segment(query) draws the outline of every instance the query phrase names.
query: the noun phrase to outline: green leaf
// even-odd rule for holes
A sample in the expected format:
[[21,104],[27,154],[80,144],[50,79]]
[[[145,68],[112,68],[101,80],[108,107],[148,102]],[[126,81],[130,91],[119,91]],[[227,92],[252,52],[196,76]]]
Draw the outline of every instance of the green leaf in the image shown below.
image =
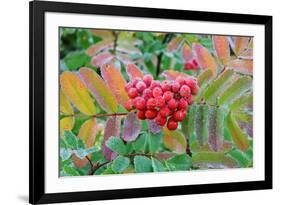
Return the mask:
[[240,167],[248,167],[250,165],[250,161],[246,154],[245,153],[240,151],[240,150],[233,149],[233,151],[232,149],[229,153],[228,151],[228,155],[229,155],[233,158],[239,163]]
[[244,76],[239,78],[232,84],[218,97],[218,102],[217,100],[218,105],[223,105],[228,104],[232,102],[239,97],[243,95],[243,93],[250,89],[252,85],[252,80],[250,77]]
[[106,146],[113,151],[121,155],[125,155],[127,153],[127,149],[125,144],[124,143],[121,138],[113,136],[109,138],[106,142]]
[[[212,164],[217,166],[220,165],[230,167],[237,167],[237,161],[232,158],[228,156],[223,152],[196,152],[198,153],[193,153],[192,158],[193,165],[194,164],[200,166],[204,166],[204,165],[208,167],[209,166]],[[203,167],[205,168],[207,167]]]
[[225,111],[223,108],[217,107],[210,107],[209,110],[209,134],[208,141],[210,146],[213,151],[220,151],[223,147],[224,129],[224,115]]
[[160,161],[155,158],[151,158],[152,164],[153,172],[161,172],[166,171],[164,166]]
[[204,85],[208,84],[213,77],[213,74],[211,70],[209,69],[204,70],[201,74],[198,75],[197,79],[198,85],[200,88]]
[[64,161],[70,158],[72,154],[71,150],[70,149],[60,148],[60,156],[63,161]]
[[134,143],[133,141],[133,146],[136,152],[138,152],[143,153],[145,149],[147,140],[147,133],[142,133],[137,139]]
[[78,158],[83,159],[88,155],[94,152],[96,152],[100,149],[95,146],[92,147],[87,149],[79,149],[74,151],[75,154]]
[[78,140],[76,136],[70,131],[65,131],[64,133],[65,141],[67,144],[69,148],[77,150],[75,149],[78,149]]
[[158,151],[161,145],[163,139],[163,135],[161,131],[160,133],[156,134],[153,134],[151,133],[147,135],[147,141],[148,141],[147,143],[149,148],[149,152],[152,153],[154,153]]
[[80,174],[75,168],[68,166],[64,166],[63,169],[64,173],[68,175],[69,176],[80,176]]
[[167,160],[166,162],[169,166],[171,168],[172,166],[173,170],[189,170],[191,168],[192,164],[192,160],[189,156],[185,154],[180,154],[182,155],[177,155]]
[[196,110],[196,106],[194,105],[190,105],[188,109],[188,115],[187,115],[182,123],[182,130],[185,135],[186,136],[190,139],[193,134],[195,130],[195,124]]
[[208,141],[208,137],[209,133],[208,130],[209,122],[208,118],[209,112],[209,107],[206,105],[196,105],[196,115],[195,126],[196,136],[198,141],[201,146],[205,145]]
[[111,167],[114,172],[119,173],[123,172],[126,168],[127,169],[130,163],[130,162],[129,158],[121,156],[118,156],[112,163]]
[[80,68],[81,67],[85,65],[85,63],[90,61],[90,57],[86,55],[84,51],[81,51],[77,52],[70,53],[64,58],[64,62],[66,66],[67,66],[69,70],[75,70]]
[[228,129],[231,134],[232,138],[236,145],[238,149],[243,150],[241,151],[245,151],[247,150],[249,146],[249,142],[248,137],[246,133],[242,131],[238,124],[235,120],[231,112],[230,112],[227,117],[226,121]]
[[229,109],[232,111],[236,111],[247,105],[252,105],[253,101],[253,92],[249,92],[249,93],[243,95],[237,99],[231,104],[229,105]]
[[204,99],[209,103],[211,104],[215,104],[216,103],[216,99],[219,94],[224,90],[226,85],[228,85],[231,80],[233,76],[234,72],[234,71],[229,69],[227,70],[226,70],[215,80],[209,85],[205,91],[204,95]]
[[134,159],[135,171],[138,173],[148,172],[152,172],[153,170],[152,166],[152,162],[149,158],[142,156],[135,156]]

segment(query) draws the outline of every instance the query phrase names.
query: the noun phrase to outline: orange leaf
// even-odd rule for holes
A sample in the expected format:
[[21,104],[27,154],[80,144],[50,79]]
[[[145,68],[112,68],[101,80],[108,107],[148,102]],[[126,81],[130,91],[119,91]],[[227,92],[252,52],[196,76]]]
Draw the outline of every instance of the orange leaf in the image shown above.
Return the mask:
[[184,60],[184,62],[185,62],[189,61],[192,57],[192,50],[190,46],[186,43],[183,44],[182,52],[182,56]]
[[136,78],[142,78],[144,75],[143,74],[138,67],[134,64],[128,64],[126,68],[127,74],[128,74],[131,81]]
[[102,78],[94,71],[88,68],[84,67],[80,68],[79,73],[81,78],[85,83],[92,94],[103,110],[114,113],[117,111],[117,101],[112,91],[106,84]]
[[[78,137],[82,139],[86,145],[86,148],[89,148],[93,146],[95,142],[96,136],[98,130],[97,128],[96,119],[94,118],[92,118],[84,122],[80,128],[78,135]],[[85,165],[90,162],[86,158],[81,159],[75,155],[72,155],[72,159],[76,167],[81,168],[85,166]],[[90,158],[91,158],[91,154],[87,156]]]
[[95,107],[86,87],[82,81],[73,73],[68,71],[64,71],[60,76],[60,80],[61,88],[64,93],[67,97],[76,107],[76,108],[82,112],[87,115],[93,115],[97,112],[96,111]]
[[216,74],[217,66],[217,65],[214,58],[213,57],[209,52],[207,48],[203,47],[201,44],[197,43],[193,43],[192,49],[195,51],[197,58],[201,68],[204,69],[210,68],[209,69],[213,72],[211,73]]
[[235,53],[237,56],[246,49],[247,49],[249,42],[249,38],[247,37],[234,37],[234,44],[233,42],[234,46],[233,44],[234,48],[233,49]]
[[86,54],[89,56],[93,56],[97,54],[99,52],[103,50],[105,50],[112,49],[113,47],[113,41],[110,39],[107,39],[103,40],[99,42],[94,44],[87,49]]
[[183,73],[173,70],[167,70],[163,72],[162,75],[168,80],[176,80],[176,78],[180,76],[185,77],[193,77],[187,74]]
[[103,39],[109,39],[113,40],[114,38],[113,32],[109,30],[92,30],[93,35],[97,36]]
[[167,50],[168,52],[172,52],[178,48],[179,47],[182,40],[182,36],[178,36],[178,37],[173,38],[169,43],[167,46]]
[[101,68],[101,72],[102,76],[111,90],[112,90],[117,100],[117,102],[123,105],[127,102],[129,98],[125,90],[125,88],[126,82],[121,73],[119,69],[117,68],[112,64],[106,64],[108,65],[103,65]]
[[226,36],[213,36],[213,44],[216,51],[216,53],[218,57],[225,66],[229,61],[230,57],[230,53],[229,44],[228,40]]
[[168,130],[167,127],[164,127],[163,130],[164,137],[163,142],[166,147],[171,150],[178,153],[185,153],[187,144],[187,142],[184,136],[181,132],[177,131],[178,130],[172,131]]
[[252,75],[253,73],[253,62],[252,60],[248,60],[234,59],[236,60],[232,60],[228,65],[228,68],[247,75]]

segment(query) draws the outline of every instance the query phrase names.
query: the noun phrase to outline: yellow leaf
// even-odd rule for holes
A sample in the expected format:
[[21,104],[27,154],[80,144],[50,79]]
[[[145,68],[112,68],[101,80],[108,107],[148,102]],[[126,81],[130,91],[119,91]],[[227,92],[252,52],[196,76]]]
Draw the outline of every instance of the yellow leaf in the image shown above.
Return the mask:
[[64,132],[64,131],[68,131],[72,130],[72,129],[74,125],[74,121],[75,123],[74,117],[66,117],[60,120],[60,136],[62,136]]
[[[92,118],[84,122],[80,128],[78,135],[79,138],[83,140],[83,142],[86,144],[86,148],[89,148],[93,146],[95,142],[97,132],[98,132],[96,120],[95,118]],[[85,165],[89,163],[88,159],[86,157],[82,159],[78,158],[76,155],[72,155],[72,159],[76,167],[81,168],[85,166]],[[91,158],[92,154],[90,154],[89,153],[88,158]]]
[[60,112],[64,114],[70,115],[74,114],[73,109],[70,103],[64,94],[62,90],[60,90]]
[[82,139],[87,146],[87,148],[89,148],[93,146],[95,142],[97,131],[97,125],[95,117],[90,119],[84,122],[80,128],[78,135],[78,137]]
[[217,63],[216,63],[214,58],[213,57],[209,52],[207,48],[203,47],[201,44],[197,43],[193,43],[193,45],[192,47],[196,54],[198,62],[199,62],[200,66],[202,69],[206,69],[208,68],[213,72],[211,73],[216,74],[217,67]]
[[178,130],[172,131],[168,130],[168,128],[166,127],[163,128],[164,137],[163,142],[166,147],[171,150],[178,153],[185,153],[187,144],[187,142],[184,136],[181,132],[177,131]]
[[102,108],[104,110],[108,112],[113,112],[114,114],[117,110],[117,101],[112,91],[105,83],[103,79],[95,72],[88,68],[84,67],[79,69],[80,77],[82,78],[96,100]]
[[68,71],[66,71],[61,74],[60,79],[61,88],[64,93],[67,97],[76,107],[76,108],[82,112],[87,115],[93,115],[97,112],[96,111],[93,101],[90,96],[86,87],[82,81],[73,73]]
[[126,90],[125,92],[125,88],[126,82],[121,73],[119,69],[117,68],[112,64],[109,64],[102,66],[101,69],[102,76],[111,90],[112,90],[119,104],[124,105],[128,100],[129,99]]

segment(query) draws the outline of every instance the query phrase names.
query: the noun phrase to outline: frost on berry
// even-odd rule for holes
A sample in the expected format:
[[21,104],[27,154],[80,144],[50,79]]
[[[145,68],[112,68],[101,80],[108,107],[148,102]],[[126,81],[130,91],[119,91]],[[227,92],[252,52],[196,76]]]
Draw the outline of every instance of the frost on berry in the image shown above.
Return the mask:
[[153,87],[152,93],[155,98],[161,96],[162,96],[163,92],[161,88],[159,87],[155,87],[154,89]]
[[126,90],[130,98],[126,104],[125,103],[125,108],[129,111],[136,109],[136,114],[139,119],[144,120],[146,119],[158,126],[162,127],[166,125],[169,130],[174,130],[178,128],[178,123],[184,120],[184,119],[187,114],[188,105],[193,103],[193,95],[197,94],[199,88],[195,79],[188,77],[180,76],[175,79],[177,80],[166,80],[162,82],[153,79],[151,75],[146,75],[141,79],[137,78],[130,82],[126,84],[125,90]]

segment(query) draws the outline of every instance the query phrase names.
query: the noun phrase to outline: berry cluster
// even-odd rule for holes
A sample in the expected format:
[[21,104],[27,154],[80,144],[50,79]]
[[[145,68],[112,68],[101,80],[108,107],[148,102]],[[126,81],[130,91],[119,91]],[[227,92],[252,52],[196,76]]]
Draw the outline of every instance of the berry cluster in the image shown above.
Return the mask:
[[198,88],[196,80],[192,78],[179,77],[173,81],[163,81],[162,83],[158,81],[153,79],[152,75],[145,75],[142,79],[138,78],[126,84],[125,89],[130,99],[125,103],[125,108],[129,111],[136,109],[138,118],[142,120],[149,119],[155,119],[156,123],[161,126],[165,126],[167,123],[167,128],[170,130],[175,130],[178,126],[178,122],[182,121],[187,114],[188,105],[193,103],[193,95],[197,94]]
[[197,70],[199,66],[197,60],[196,59],[192,59],[188,61],[184,64],[184,69],[187,70]]

